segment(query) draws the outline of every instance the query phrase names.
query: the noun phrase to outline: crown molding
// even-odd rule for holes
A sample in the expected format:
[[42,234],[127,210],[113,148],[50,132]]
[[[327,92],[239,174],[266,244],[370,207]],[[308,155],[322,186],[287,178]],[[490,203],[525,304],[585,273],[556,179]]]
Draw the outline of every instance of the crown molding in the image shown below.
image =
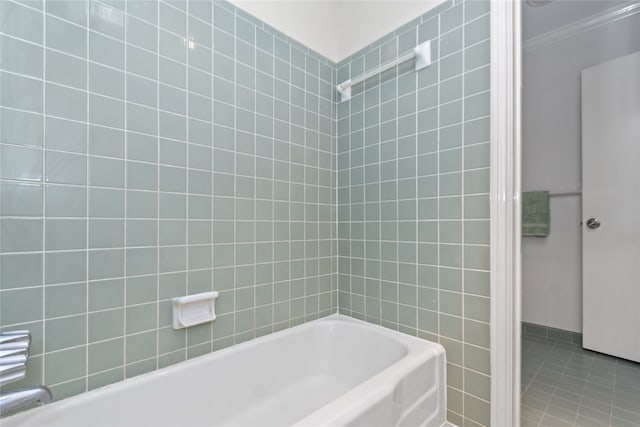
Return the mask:
[[524,49],[531,50],[552,44],[608,24],[635,14],[640,13],[640,1],[635,2],[621,7],[612,8],[575,22],[561,27],[524,41],[523,46]]

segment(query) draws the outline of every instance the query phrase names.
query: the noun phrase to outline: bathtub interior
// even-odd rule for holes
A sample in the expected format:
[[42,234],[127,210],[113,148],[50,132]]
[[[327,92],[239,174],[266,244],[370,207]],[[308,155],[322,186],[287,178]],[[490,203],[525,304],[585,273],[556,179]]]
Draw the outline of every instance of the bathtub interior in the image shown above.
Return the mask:
[[[326,321],[311,325],[280,341],[276,340],[265,346],[263,355],[257,364],[249,352],[243,353],[242,365],[255,363],[250,372],[252,386],[248,389],[239,384],[229,394],[243,397],[239,400],[233,399],[223,404],[215,417],[224,425],[242,426],[271,425],[275,426],[290,425],[339,397],[400,359],[407,353],[406,347],[401,343],[351,323]],[[233,383],[233,378],[228,378],[229,383]],[[229,410],[234,405],[237,410]]]

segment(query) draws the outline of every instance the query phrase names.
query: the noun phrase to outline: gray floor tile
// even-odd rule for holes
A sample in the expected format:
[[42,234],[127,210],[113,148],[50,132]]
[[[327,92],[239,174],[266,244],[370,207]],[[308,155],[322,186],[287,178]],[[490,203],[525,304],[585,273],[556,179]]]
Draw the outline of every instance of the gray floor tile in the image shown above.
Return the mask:
[[522,344],[522,427],[560,427],[565,426],[578,427],[640,427],[640,364],[582,349],[577,339],[574,343],[563,342],[534,334],[524,334]]
[[640,417],[638,413],[634,412],[626,411],[616,407],[613,407],[612,412],[613,417],[616,418],[630,422],[634,422],[639,424],[640,426]]
[[607,420],[607,424],[604,424],[600,421],[595,421],[589,418],[585,417],[584,417],[579,414],[577,419],[576,422],[576,426],[579,427],[601,427],[604,425],[608,425],[608,421]]
[[603,412],[584,406],[579,409],[578,414],[578,418],[587,418],[594,421],[599,423],[600,426],[609,424],[611,419],[611,411]]
[[613,417],[612,420],[611,426],[614,427],[636,427],[640,426],[640,420],[632,421],[624,420],[619,418]]
[[581,402],[581,408],[585,407],[594,410],[604,413],[611,414],[612,405],[608,402],[597,399],[594,399],[583,395]]
[[566,422],[571,423],[571,425],[575,424],[577,416],[577,410],[572,410],[560,407],[555,406],[552,404],[547,408],[546,414],[559,419]]
[[549,414],[545,414],[542,419],[540,423],[540,427],[572,427],[576,424],[555,417]]
[[544,415],[544,410],[542,411],[537,410],[524,405],[523,405],[521,409],[521,427],[538,426],[541,420]]

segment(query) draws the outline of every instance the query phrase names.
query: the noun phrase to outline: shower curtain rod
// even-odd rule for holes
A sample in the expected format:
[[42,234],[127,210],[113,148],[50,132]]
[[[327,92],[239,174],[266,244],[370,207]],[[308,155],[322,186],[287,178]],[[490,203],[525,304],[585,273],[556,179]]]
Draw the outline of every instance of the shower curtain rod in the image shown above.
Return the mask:
[[559,192],[557,193],[550,193],[549,195],[550,197],[559,196],[579,196],[583,194],[580,192]]
[[415,70],[417,71],[423,69],[431,64],[431,56],[430,41],[426,41],[418,45],[411,51],[399,57],[395,60],[389,62],[371,71],[337,85],[337,89],[341,96],[340,103],[351,99],[351,87],[400,64],[415,58]]

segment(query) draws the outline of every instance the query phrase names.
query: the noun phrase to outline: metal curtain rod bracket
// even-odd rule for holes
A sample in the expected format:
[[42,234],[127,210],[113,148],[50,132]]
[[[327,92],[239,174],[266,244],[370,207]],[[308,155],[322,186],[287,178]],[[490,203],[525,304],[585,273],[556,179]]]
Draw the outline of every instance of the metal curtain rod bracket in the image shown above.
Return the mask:
[[429,40],[418,45],[411,51],[399,57],[395,60],[389,62],[373,70],[352,79],[350,79],[338,85],[337,89],[340,94],[340,103],[351,99],[351,87],[398,65],[415,58],[415,70],[417,71],[423,69],[431,64],[431,43]]

